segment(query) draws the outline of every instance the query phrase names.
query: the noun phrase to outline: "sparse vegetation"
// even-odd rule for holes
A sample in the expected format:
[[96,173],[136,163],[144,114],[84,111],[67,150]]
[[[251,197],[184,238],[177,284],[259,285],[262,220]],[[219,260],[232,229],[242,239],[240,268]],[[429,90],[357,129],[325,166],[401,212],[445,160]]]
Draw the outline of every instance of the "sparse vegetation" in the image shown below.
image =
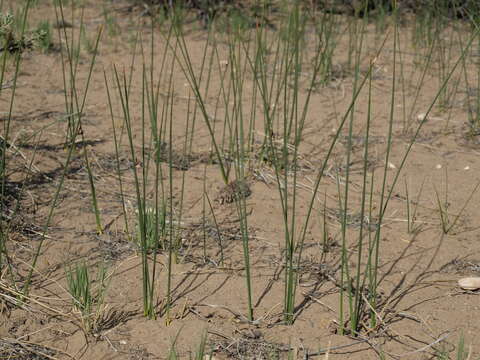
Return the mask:
[[80,321],[86,332],[96,331],[98,323],[103,316],[105,295],[108,286],[107,271],[105,267],[100,267],[97,271],[97,279],[95,283],[93,282],[90,266],[85,263],[79,263],[74,266],[70,266],[66,271],[66,278],[69,292],[72,298],[73,307],[80,313]]
[[478,202],[480,90],[478,4],[474,1],[233,1],[229,0],[187,1],[0,1],[0,314],[5,315],[0,332],[0,358],[102,358],[114,352],[116,358],[247,358],[270,359],[310,357],[395,358],[422,356],[434,359],[468,359],[478,357],[477,321],[468,313],[475,305],[479,291],[456,286],[459,276],[478,276]]

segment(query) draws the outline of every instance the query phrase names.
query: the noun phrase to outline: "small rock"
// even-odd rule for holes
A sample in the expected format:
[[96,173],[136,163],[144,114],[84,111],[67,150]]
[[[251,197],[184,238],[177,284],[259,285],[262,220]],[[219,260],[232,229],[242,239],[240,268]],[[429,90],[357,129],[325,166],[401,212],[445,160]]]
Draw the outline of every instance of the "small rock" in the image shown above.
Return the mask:
[[417,120],[418,122],[431,121],[429,120],[436,121],[441,121],[444,119],[441,117],[437,117],[428,115],[428,117],[426,113],[421,113],[417,115]]
[[427,119],[425,118],[427,117],[425,113],[421,113],[417,115],[417,120],[421,122]]
[[480,289],[480,277],[466,277],[468,278],[463,278],[459,280],[458,279],[458,284],[462,289],[467,290],[476,290]]

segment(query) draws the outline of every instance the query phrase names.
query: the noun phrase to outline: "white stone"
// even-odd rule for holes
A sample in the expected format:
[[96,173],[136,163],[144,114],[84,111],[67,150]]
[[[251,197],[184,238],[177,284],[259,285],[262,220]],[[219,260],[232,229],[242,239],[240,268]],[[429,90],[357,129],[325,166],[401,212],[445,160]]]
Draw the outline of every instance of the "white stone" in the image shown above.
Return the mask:
[[475,290],[480,289],[480,277],[466,277],[468,278],[463,278],[459,280],[458,279],[458,284],[462,289],[467,290]]

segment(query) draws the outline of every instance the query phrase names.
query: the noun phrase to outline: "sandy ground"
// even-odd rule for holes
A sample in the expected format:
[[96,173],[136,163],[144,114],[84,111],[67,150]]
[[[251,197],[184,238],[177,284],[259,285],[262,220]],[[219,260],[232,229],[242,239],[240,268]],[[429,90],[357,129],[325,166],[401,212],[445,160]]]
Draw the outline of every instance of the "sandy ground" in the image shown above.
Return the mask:
[[[158,318],[151,321],[142,315],[141,258],[126,233],[116,168],[116,158],[104,76],[105,70],[114,99],[116,129],[120,133],[123,121],[112,73],[113,64],[121,71],[129,71],[134,34],[141,28],[145,50],[150,46],[149,18],[141,15],[138,9],[128,12],[124,1],[106,4],[117,21],[119,35],[103,34],[84,110],[83,131],[85,141],[78,143],[35,271],[29,300],[22,307],[8,299],[13,279],[20,284],[25,277],[62,174],[68,152],[64,148],[66,126],[61,56],[58,51],[29,50],[23,54],[9,137],[17,150],[10,148],[8,155],[11,166],[9,178],[14,193],[22,184],[20,217],[16,220],[8,245],[16,280],[6,270],[1,277],[4,296],[0,297],[0,347],[3,359],[14,353],[12,358],[139,359],[166,358],[173,342],[181,359],[193,356],[204,333],[215,358],[286,358],[290,348],[295,359],[317,352],[314,358],[347,359],[376,359],[382,351],[390,358],[431,359],[440,351],[453,352],[462,333],[467,347],[472,346],[472,359],[479,355],[479,293],[463,291],[456,286],[459,278],[480,273],[479,191],[469,199],[480,175],[479,144],[476,136],[467,137],[468,103],[476,83],[478,58],[467,57],[468,89],[461,73],[457,92],[447,108],[435,107],[421,131],[397,183],[384,220],[380,244],[379,326],[355,338],[335,333],[338,320],[341,228],[338,213],[337,175],[344,180],[347,127],[342,133],[320,188],[306,240],[296,300],[296,317],[293,325],[282,324],[284,284],[284,229],[280,201],[272,167],[265,162],[250,175],[247,201],[255,323],[246,322],[247,301],[241,236],[237,211],[222,180],[218,165],[208,162],[210,147],[208,130],[198,114],[191,160],[184,169],[174,168],[174,204],[179,205],[183,176],[185,181],[181,233],[182,251],[172,268],[173,305],[168,319],[164,309],[168,252],[158,253]],[[340,28],[334,65],[337,75],[313,93],[300,154],[298,186],[298,219],[304,219],[314,181],[334,133],[351,102],[353,75],[345,66],[349,35]],[[393,142],[387,184],[391,184],[417,125],[438,91],[438,61],[434,59],[413,110],[413,101],[421,74],[418,50],[411,46],[411,25],[407,22],[400,30],[400,49],[397,67],[402,66],[403,82],[398,74],[394,100]],[[65,266],[81,259],[108,264],[112,275],[106,296],[104,311],[93,334],[84,332],[68,293]],[[390,35],[373,68],[370,164],[375,170],[374,208],[379,205],[392,93],[393,40]],[[354,151],[351,161],[351,217],[347,231],[350,265],[355,266],[356,258],[362,177],[361,173],[368,93],[361,92],[355,112]],[[193,96],[179,67],[174,70],[173,148],[181,155],[187,112],[193,113]],[[140,170],[144,164],[132,162],[124,133],[120,151],[122,176],[131,233],[135,233],[135,196],[132,169]],[[142,58],[137,46],[130,98],[137,151],[141,137]],[[208,33],[196,22],[190,24],[185,38],[195,67],[199,68]],[[91,162],[104,231],[97,234],[87,171],[82,151],[86,147]],[[91,40],[104,20],[99,2],[87,1],[84,18],[87,35]],[[384,36],[376,34],[374,25],[368,25],[361,71],[365,72]],[[206,175],[206,187],[223,241],[224,263],[220,264],[218,233],[210,210],[206,212],[208,236],[204,237],[202,194]],[[467,205],[450,233],[443,234],[435,190],[447,202],[451,219]],[[31,25],[47,18],[54,24],[56,18],[51,5],[41,2],[30,12]],[[92,56],[83,49],[78,66],[78,88],[83,90]],[[207,108],[213,112],[220,84],[221,70],[212,72]],[[412,208],[417,208],[415,231],[407,232],[406,183]],[[0,123],[5,124],[12,90],[6,87],[0,97]],[[166,40],[155,30],[155,56],[158,71]],[[222,134],[224,110],[216,113],[217,134]],[[324,211],[328,226],[328,247],[323,244]],[[160,105],[168,99],[166,86],[161,85]],[[220,59],[226,59],[227,45],[219,44]],[[259,117],[256,134],[260,143],[263,128]],[[304,100],[307,91],[304,83],[298,94]],[[252,88],[253,78],[248,77],[244,86]],[[10,80],[14,70],[9,67],[5,80]],[[253,99],[243,98],[247,110]],[[153,196],[153,184],[149,184],[148,196]],[[30,174],[25,170],[33,157]],[[78,23],[73,21],[73,30],[78,32]],[[405,120],[412,125],[406,132]]]

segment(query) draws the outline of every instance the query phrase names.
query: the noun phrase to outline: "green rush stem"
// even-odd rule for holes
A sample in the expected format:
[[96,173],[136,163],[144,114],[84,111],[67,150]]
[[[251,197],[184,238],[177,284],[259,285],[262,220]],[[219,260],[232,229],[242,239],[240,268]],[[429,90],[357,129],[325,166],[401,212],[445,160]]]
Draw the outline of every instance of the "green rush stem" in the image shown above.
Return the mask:
[[351,316],[351,322],[352,320],[351,328],[354,334],[358,333],[358,328],[360,320],[361,302],[361,296],[363,292],[363,285],[360,284],[360,278],[361,274],[360,267],[363,251],[363,231],[365,223],[365,207],[367,191],[367,175],[369,163],[368,161],[369,157],[369,141],[372,106],[372,80],[370,75],[369,81],[368,94],[368,101],[367,120],[365,134],[364,157],[362,193],[361,203],[360,224],[358,239],[358,250],[357,265],[356,280],[354,300],[355,299],[354,312]]
[[122,208],[125,224],[125,231],[128,236],[130,236],[126,206],[126,202],[124,193],[122,177],[121,178],[120,163],[119,146],[119,141],[117,137],[115,126],[114,116],[111,98],[110,92],[106,75],[106,73],[104,70],[104,78],[109,108],[112,124],[112,129],[114,140],[116,159],[117,159],[116,163],[116,167],[117,175],[119,183]]
[[[167,298],[166,309],[167,325],[170,321],[171,295],[172,273],[172,263],[173,241],[173,166],[172,162],[173,154],[172,150],[173,144],[173,107],[174,97],[172,96],[170,97],[169,130],[169,211],[170,209],[169,217],[170,225],[168,257],[167,288]],[[174,89],[172,85],[172,94],[174,93]]]
[[[140,180],[135,166],[133,166],[132,170],[134,177],[137,201],[138,217],[140,233],[140,240],[142,249],[141,253],[142,259],[142,275],[143,279],[142,283],[144,316],[150,316],[148,300],[148,267],[146,251],[144,251],[146,244],[145,205],[140,190]],[[114,75],[120,97],[129,146],[133,164],[137,164],[133,141],[133,137],[131,125],[129,102],[129,90],[125,75],[123,77],[123,83],[120,79],[116,66],[113,66]],[[143,98],[141,103],[144,104]]]
[[[393,122],[395,107],[396,72],[396,67],[397,63],[396,59],[397,53],[397,41],[398,35],[397,20],[394,23],[394,35],[393,68],[392,84],[390,106],[390,112],[387,136],[387,146],[385,159],[381,192],[380,199],[380,212],[383,212],[383,207],[385,192],[387,188],[387,179],[388,167],[392,143]],[[383,214],[381,214],[378,219],[378,224],[376,232],[374,247],[374,259],[375,259],[373,271],[373,301],[372,308],[376,309],[376,295],[378,268],[380,252],[380,231],[383,218]]]
[[[352,296],[352,285],[350,279],[350,270],[348,264],[347,254],[346,235],[348,211],[349,190],[350,178],[350,162],[352,150],[353,124],[354,120],[355,102],[350,113],[350,119],[348,129],[348,136],[346,162],[345,189],[342,219],[342,261],[340,286],[341,290],[340,302],[342,309],[340,313],[340,331],[343,335],[343,329],[344,325],[343,320],[343,306],[344,282],[346,276],[347,283],[349,306],[351,321],[351,330],[355,331],[356,324],[355,313]],[[364,32],[365,22],[363,22],[360,32],[361,33],[359,43],[355,42],[354,49],[356,54],[355,65],[355,74],[353,88],[353,94],[355,94],[357,86],[360,62],[360,58],[363,46]],[[359,263],[356,267],[360,267]],[[372,67],[373,63],[369,66]]]

